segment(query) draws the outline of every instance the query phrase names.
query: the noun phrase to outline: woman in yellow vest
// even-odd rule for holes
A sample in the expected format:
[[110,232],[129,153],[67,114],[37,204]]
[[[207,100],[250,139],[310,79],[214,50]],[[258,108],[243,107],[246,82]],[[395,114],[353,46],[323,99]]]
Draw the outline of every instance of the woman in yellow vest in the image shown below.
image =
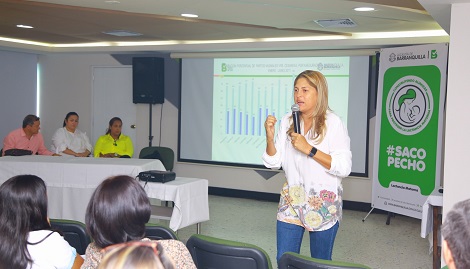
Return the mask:
[[95,145],[94,155],[95,157],[114,158],[131,158],[133,155],[133,145],[131,140],[129,136],[124,135],[121,133],[122,127],[122,120],[118,117],[113,117],[109,122],[109,126],[106,134],[98,138]]

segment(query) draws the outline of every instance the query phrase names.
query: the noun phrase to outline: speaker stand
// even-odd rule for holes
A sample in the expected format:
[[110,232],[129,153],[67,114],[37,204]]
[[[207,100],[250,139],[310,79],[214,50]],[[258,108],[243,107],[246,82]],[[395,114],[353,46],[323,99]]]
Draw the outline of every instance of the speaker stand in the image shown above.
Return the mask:
[[149,147],[153,146],[152,145],[153,136],[152,135],[152,105],[153,104],[149,103],[149,138],[148,136],[149,140]]

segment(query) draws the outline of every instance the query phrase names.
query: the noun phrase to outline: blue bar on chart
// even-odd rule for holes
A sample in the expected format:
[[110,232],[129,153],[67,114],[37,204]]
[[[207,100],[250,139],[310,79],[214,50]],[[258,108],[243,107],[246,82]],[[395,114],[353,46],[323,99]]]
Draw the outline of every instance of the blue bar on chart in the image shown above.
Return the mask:
[[246,79],[242,80],[238,78],[224,78],[223,86],[219,88],[224,90],[225,106],[224,111],[225,117],[218,120],[224,120],[225,131],[225,135],[260,136],[264,136],[264,121],[268,115],[272,115],[276,117],[282,117],[285,113],[289,112],[292,101],[292,91],[290,86],[286,87],[287,83],[282,81],[286,78],[278,78],[277,81],[269,83],[268,85],[257,85],[252,81]]

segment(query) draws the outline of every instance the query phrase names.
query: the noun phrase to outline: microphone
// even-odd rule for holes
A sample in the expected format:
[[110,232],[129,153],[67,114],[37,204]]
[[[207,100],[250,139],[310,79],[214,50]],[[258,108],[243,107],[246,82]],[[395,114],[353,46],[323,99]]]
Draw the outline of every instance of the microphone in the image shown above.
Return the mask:
[[298,104],[293,104],[291,107],[293,119],[294,127],[294,132],[299,134],[301,133],[300,128],[300,121],[299,117],[300,109]]

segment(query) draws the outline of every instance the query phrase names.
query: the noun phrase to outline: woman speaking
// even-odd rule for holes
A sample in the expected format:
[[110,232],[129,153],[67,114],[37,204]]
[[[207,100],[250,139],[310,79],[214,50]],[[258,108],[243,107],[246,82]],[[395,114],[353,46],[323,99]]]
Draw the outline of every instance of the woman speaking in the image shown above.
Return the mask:
[[308,70],[299,74],[294,81],[294,101],[299,107],[299,118],[300,128],[299,133],[295,133],[293,116],[289,113],[281,119],[279,129],[275,139],[275,126],[277,119],[271,115],[267,117],[265,124],[267,145],[263,158],[264,165],[269,168],[284,169],[287,181],[282,188],[280,201],[277,214],[277,261],[284,253],[289,251],[299,253],[302,239],[305,230],[309,231],[310,239],[310,251],[313,258],[331,260],[333,245],[342,215],[342,178],[348,176],[351,170],[352,160],[348,133],[340,118],[331,111],[328,106],[328,90],[326,78],[319,72]]

